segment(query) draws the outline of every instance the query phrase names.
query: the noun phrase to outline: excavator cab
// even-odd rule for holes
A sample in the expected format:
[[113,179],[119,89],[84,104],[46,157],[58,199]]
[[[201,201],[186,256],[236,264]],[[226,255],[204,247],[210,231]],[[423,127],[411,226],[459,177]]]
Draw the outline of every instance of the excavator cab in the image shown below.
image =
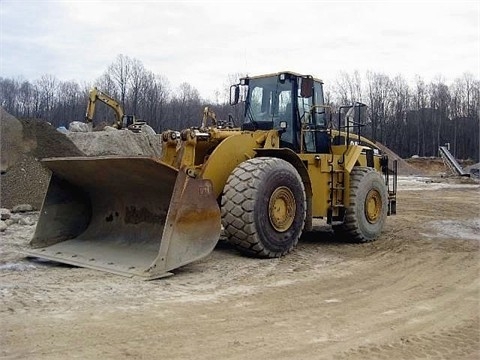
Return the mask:
[[127,128],[135,123],[135,116],[133,115],[123,115],[122,120],[122,128]]

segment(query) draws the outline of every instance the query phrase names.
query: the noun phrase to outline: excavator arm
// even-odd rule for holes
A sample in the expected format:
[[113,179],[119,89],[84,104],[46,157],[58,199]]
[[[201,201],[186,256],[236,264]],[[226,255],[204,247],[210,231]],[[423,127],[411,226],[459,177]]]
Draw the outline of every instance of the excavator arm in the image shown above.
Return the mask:
[[85,121],[88,123],[92,122],[93,120],[97,100],[102,102],[108,106],[114,111],[115,115],[115,120],[114,127],[118,128],[122,128],[122,123],[124,115],[123,109],[119,103],[114,99],[108,95],[102,92],[96,88],[92,88],[89,93],[89,99],[87,107]]

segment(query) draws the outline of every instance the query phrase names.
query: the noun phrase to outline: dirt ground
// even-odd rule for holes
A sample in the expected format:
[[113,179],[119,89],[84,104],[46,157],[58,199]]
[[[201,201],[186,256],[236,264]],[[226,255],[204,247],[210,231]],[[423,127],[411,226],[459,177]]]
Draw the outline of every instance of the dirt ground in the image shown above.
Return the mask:
[[439,178],[402,177],[399,182],[398,215],[389,218],[383,235],[374,243],[359,245],[336,242],[328,229],[319,224],[316,232],[304,236],[295,252],[281,259],[261,260],[244,257],[223,242],[205,259],[177,270],[173,277],[147,282],[96,271],[25,258],[19,251],[26,247],[34,231],[34,226],[11,225],[0,237],[0,357],[11,359],[293,359],[480,359],[480,184],[463,184]]

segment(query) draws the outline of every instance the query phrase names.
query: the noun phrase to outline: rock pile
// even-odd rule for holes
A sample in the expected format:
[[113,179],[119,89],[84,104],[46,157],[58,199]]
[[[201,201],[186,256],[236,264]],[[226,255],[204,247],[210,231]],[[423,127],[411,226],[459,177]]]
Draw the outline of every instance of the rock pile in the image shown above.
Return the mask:
[[480,178],[480,163],[476,163],[476,164],[471,165],[464,168],[464,170],[468,172],[472,177],[476,178]]
[[34,210],[32,206],[28,204],[21,204],[16,206],[11,210],[4,208],[0,208],[0,232],[4,232],[9,226],[15,224],[31,226],[35,224],[36,222],[30,214]]
[[107,155],[130,156],[145,156],[160,157],[162,143],[160,134],[151,135],[146,133],[136,133],[126,130],[113,130],[111,131],[81,132],[67,132],[65,136],[81,151],[88,156],[102,156]]
[[47,189],[50,177],[50,171],[41,164],[39,160],[52,157],[92,156],[114,155],[123,156],[146,156],[159,157],[161,153],[161,135],[146,132],[136,133],[126,130],[103,131],[87,132],[59,131],[45,121],[34,119],[17,119],[0,107],[1,177],[0,186],[1,198],[1,207],[10,209],[19,204],[29,203],[36,210],[40,209]]
[[0,134],[2,147],[1,158],[1,180],[0,184],[1,204],[2,208],[12,208],[16,205],[28,203],[32,205],[35,210],[40,208],[49,182],[50,172],[40,164],[39,160],[50,157],[79,156],[85,155],[64,135],[60,133],[52,126],[44,121],[34,119],[20,120],[12,116],[0,107]]

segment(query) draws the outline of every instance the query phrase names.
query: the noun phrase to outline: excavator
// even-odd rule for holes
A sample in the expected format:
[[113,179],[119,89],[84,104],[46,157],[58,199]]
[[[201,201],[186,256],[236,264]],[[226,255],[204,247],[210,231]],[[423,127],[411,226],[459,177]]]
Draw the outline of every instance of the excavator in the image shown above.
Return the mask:
[[295,248],[302,234],[312,230],[314,218],[330,224],[336,235],[345,241],[361,243],[372,241],[380,236],[388,215],[396,214],[396,162],[391,162],[374,143],[361,135],[366,107],[361,103],[340,107],[336,113],[324,103],[323,82],[311,76],[288,71],[243,78],[230,88],[230,105],[244,107],[242,126],[237,127],[230,121],[217,120],[212,111],[206,107],[201,125],[180,131],[168,130],[162,133],[162,154],[160,158],[142,157],[71,157],[47,159],[42,162],[53,172],[28,255],[142,279],[154,279],[171,275],[173,270],[202,258],[211,253],[219,240],[222,229],[227,240],[242,253],[259,258],[272,258],[285,256]]
[[92,124],[96,108],[96,104],[97,100],[105,104],[113,110],[115,115],[115,122],[113,123],[113,127],[119,129],[127,129],[131,130],[135,132],[140,132],[142,127],[147,122],[136,119],[135,115],[126,115],[121,105],[113,98],[109,95],[101,91],[94,87],[89,92],[87,108],[86,112],[85,121],[88,124]]

